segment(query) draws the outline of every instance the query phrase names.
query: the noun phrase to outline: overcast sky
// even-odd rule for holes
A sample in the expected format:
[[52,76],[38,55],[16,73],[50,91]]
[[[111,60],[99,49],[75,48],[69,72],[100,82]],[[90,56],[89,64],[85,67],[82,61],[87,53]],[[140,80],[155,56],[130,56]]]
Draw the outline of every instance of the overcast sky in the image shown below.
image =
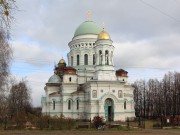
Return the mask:
[[26,77],[32,90],[32,101],[34,106],[40,106],[40,99],[42,95],[45,95],[44,89],[45,83],[53,73],[54,64],[58,62],[63,56],[67,61],[67,54],[69,51],[68,42],[70,42],[76,29],[82,22],[86,21],[86,12],[90,9],[93,13],[92,20],[102,27],[102,22],[105,21],[105,29],[110,35],[115,47],[114,56],[114,61],[116,68],[123,68],[129,72],[129,81],[132,82],[137,79],[157,78],[161,79],[166,72],[171,71],[180,71],[180,0],[101,0],[21,0],[17,0],[17,5],[20,11],[16,12],[15,17],[15,22],[12,27],[12,44],[14,56],[14,60],[11,69],[12,74],[19,78]]

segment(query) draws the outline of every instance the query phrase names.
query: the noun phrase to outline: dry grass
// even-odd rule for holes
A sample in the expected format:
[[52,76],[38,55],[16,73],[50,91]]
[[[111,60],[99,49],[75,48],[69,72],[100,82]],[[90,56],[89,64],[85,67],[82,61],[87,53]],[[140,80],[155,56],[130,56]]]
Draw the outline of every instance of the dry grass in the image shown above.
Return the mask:
[[173,129],[169,130],[144,130],[128,131],[116,131],[118,130],[114,131],[93,131],[89,130],[85,131],[79,131],[75,130],[67,131],[54,131],[46,130],[38,131],[40,130],[28,131],[0,131],[0,135],[147,135],[145,134],[152,135],[178,135],[180,134],[180,130],[176,129]]

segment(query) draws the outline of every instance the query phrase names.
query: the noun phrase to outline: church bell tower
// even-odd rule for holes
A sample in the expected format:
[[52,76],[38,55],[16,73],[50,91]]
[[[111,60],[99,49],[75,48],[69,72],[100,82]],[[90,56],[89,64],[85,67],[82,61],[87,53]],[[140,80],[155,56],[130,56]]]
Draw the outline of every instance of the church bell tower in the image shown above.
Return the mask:
[[103,29],[98,36],[96,43],[95,41],[96,46],[94,47],[96,59],[95,66],[95,72],[94,79],[101,80],[116,80],[116,78],[114,68],[113,56],[114,46],[111,44],[113,43],[109,35],[105,30],[104,27]]

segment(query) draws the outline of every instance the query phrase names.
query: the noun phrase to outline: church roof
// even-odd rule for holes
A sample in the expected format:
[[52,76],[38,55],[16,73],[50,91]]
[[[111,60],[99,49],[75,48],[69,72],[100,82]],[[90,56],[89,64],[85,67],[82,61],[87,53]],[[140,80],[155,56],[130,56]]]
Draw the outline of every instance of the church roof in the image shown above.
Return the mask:
[[64,59],[62,59],[64,58],[60,59],[59,63],[63,64],[66,63]]
[[107,40],[111,39],[108,33],[103,29],[100,34],[99,34],[97,39],[100,40],[105,39],[109,39]]
[[67,74],[76,75],[76,69],[72,67],[68,66],[69,67],[65,67],[64,70],[64,74]]
[[55,95],[60,93],[58,92],[52,92],[54,93],[50,93],[49,96]]
[[53,75],[49,78],[48,83],[61,83],[61,78],[57,75],[55,74]]
[[128,77],[127,76],[128,72],[126,70],[122,69],[118,69],[116,72],[116,76]]
[[76,30],[74,34],[74,37],[81,35],[90,34],[98,35],[102,30],[95,22],[91,21],[86,21],[81,24],[79,26]]
[[73,94],[84,93],[84,91],[82,90],[77,90],[77,91],[70,93]]

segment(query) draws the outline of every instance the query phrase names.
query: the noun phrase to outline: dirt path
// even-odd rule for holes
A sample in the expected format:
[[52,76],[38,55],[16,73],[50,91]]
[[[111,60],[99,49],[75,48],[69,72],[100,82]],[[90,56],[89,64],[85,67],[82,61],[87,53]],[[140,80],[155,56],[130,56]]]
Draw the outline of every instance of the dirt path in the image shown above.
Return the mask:
[[180,130],[143,130],[139,131],[0,131],[0,135],[147,135],[145,134],[150,135],[180,135]]

